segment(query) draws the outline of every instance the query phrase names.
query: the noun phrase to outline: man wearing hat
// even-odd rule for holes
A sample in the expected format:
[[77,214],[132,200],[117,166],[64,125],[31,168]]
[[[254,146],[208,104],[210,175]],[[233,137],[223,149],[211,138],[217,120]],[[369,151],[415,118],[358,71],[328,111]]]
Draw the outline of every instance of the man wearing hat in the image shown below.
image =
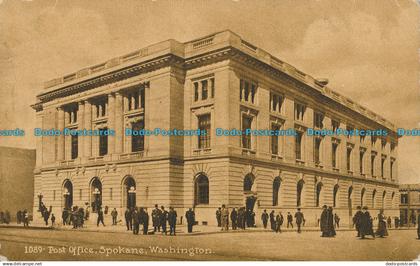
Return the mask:
[[303,213],[302,213],[300,208],[298,208],[296,213],[295,214],[295,219],[297,226],[297,232],[300,233],[301,233],[301,225],[304,220],[304,216]]
[[360,223],[362,214],[363,214],[361,210],[361,206],[357,206],[357,210],[354,216],[353,217],[353,227],[354,225],[357,231],[357,237],[360,237],[361,233],[360,235]]

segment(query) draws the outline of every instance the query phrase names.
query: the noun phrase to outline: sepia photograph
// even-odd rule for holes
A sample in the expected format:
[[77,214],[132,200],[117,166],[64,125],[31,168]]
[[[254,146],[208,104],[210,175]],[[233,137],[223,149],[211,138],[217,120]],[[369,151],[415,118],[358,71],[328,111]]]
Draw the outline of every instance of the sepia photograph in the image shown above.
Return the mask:
[[311,264],[418,265],[420,254],[420,2],[411,0],[36,0],[0,0],[0,265],[6,265],[119,264],[171,261],[209,262],[213,265],[237,262],[274,261],[284,265],[297,261]]

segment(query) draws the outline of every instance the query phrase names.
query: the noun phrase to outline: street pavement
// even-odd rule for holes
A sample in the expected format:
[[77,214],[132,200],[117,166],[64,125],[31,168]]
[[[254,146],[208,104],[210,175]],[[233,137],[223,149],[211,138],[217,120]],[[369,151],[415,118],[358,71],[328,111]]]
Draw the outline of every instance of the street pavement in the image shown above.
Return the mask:
[[10,260],[148,260],[295,260],[384,260],[388,261],[401,260],[415,260],[420,254],[420,240],[416,240],[416,230],[390,230],[388,237],[362,240],[356,237],[354,231],[338,231],[336,238],[321,238],[318,231],[307,230],[299,234],[294,231],[289,231],[281,233],[274,233],[268,230],[254,229],[232,233],[216,232],[212,230],[191,235],[183,234],[179,228],[178,236],[165,236],[160,234],[150,235],[134,235],[130,232],[112,229],[95,231],[87,229],[48,230],[37,228],[24,229],[20,228],[10,228],[0,227],[0,255],[5,256]]

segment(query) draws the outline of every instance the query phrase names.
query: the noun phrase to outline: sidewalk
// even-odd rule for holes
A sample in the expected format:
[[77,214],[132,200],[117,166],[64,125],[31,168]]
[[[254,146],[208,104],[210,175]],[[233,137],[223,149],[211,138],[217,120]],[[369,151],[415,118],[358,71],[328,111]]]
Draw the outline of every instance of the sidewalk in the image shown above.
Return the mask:
[[[45,224],[40,224],[34,223],[30,224],[29,228],[24,228],[22,224],[11,224],[7,225],[3,224],[0,224],[0,228],[11,228],[42,230],[74,231],[100,232],[101,233],[117,233],[132,234],[132,232],[127,230],[125,225],[108,225],[104,227],[101,224],[98,228],[96,225],[90,224],[85,225],[83,228],[73,229],[72,226],[63,226],[59,224],[54,227],[49,226],[45,226]],[[251,227],[244,230],[241,229],[233,230],[229,227],[229,231],[221,231],[221,228],[216,226],[210,226],[198,225],[194,226],[193,233],[187,233],[186,225],[177,225],[176,230],[177,235],[191,236],[198,235],[205,235],[227,233],[239,233],[262,232],[273,233],[269,228],[265,229],[261,227]],[[302,232],[309,232],[320,231],[319,227],[302,227]],[[415,230],[415,227],[405,227],[397,229],[393,228],[388,228],[388,230]],[[288,228],[284,227],[286,228],[282,228],[282,232],[296,232],[296,228]],[[340,228],[335,231],[355,231],[355,228]],[[149,227],[149,235],[163,235],[159,232],[153,234],[153,227]],[[139,234],[142,234],[142,227],[141,225]],[[167,228],[169,236],[169,225]]]

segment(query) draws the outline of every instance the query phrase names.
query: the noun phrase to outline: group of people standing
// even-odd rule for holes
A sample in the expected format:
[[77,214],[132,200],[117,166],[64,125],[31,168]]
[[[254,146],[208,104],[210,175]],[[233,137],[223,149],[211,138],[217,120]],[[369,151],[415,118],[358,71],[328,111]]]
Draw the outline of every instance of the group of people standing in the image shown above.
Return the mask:
[[[176,235],[177,213],[173,207],[169,207],[169,211],[166,210],[164,206],[158,207],[157,203],[151,214],[153,230],[153,234],[160,232],[166,236],[168,233],[167,225],[169,225],[169,231],[169,235]],[[140,225],[144,226],[143,227],[143,235],[149,234],[149,216],[147,208],[142,208],[134,207],[126,210],[124,214],[127,230],[128,231],[133,231],[133,234],[138,234]],[[193,233],[193,227],[196,223],[195,218],[195,214],[191,207],[185,215],[187,222],[188,229],[188,233]]]
[[11,216],[9,211],[8,210],[4,211],[6,212],[0,211],[0,224],[9,224],[11,220]]
[[[262,212],[261,219],[265,230],[268,226],[268,222],[270,222],[270,226],[271,230],[277,233],[281,233],[281,226],[283,225],[284,219],[283,215],[280,211],[276,216],[274,209],[268,214],[266,209]],[[298,208],[297,211],[294,216],[297,227],[297,232],[301,234],[301,227],[304,225],[305,221],[304,214],[302,213],[300,208]],[[286,217],[287,221],[287,228],[289,228],[289,225],[292,229],[293,227],[293,218],[292,213],[288,212]]]
[[377,230],[378,231],[374,232],[373,227],[373,219],[368,211],[368,207],[364,206],[363,209],[361,206],[357,206],[357,210],[353,218],[353,223],[357,231],[357,236],[364,240],[366,236],[371,236],[375,239],[375,235],[381,237],[388,236],[387,225],[387,219],[382,208],[377,216],[378,220],[378,225]]

